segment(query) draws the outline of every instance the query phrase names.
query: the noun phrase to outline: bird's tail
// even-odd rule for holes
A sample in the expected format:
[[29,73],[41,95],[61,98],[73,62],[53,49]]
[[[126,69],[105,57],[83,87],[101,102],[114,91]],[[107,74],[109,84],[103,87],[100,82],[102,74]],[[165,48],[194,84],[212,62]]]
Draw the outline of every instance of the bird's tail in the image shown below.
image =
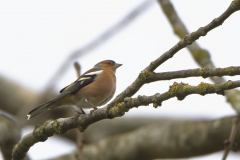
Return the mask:
[[[28,117],[27,121],[28,120],[41,113],[47,110],[51,110],[56,108],[60,108],[61,106],[62,103],[63,105],[64,100],[67,100],[63,98],[70,93],[67,92],[65,93],[63,93],[58,96],[50,101],[41,105],[38,107],[29,112],[27,116]],[[61,101],[62,99],[63,101]]]
[[45,104],[44,104],[30,111],[27,115],[28,119],[26,120],[28,120],[41,113],[47,110],[48,110],[48,105],[49,105],[51,104],[47,103]]

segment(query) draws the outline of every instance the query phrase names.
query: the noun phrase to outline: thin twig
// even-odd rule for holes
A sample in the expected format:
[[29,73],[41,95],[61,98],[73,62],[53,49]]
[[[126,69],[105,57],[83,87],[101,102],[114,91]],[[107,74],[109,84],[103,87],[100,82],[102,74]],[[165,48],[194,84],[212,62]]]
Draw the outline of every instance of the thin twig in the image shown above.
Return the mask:
[[[80,131],[76,129],[76,141],[77,139],[76,143],[78,151],[76,156],[76,160],[80,160],[83,159],[82,146],[83,148],[83,136],[84,132],[78,132]],[[77,77],[80,77],[81,73],[81,65],[77,62],[75,62],[74,65],[75,71],[76,69]]]
[[80,131],[76,129],[76,132],[77,136],[76,134],[77,138],[77,152],[78,150],[76,157],[77,160],[82,160],[83,158],[83,154],[82,150],[83,146],[83,136],[84,132],[78,132]]
[[174,71],[169,72],[165,72],[149,74],[146,78],[147,83],[163,80],[171,80],[179,78],[200,77],[198,76],[200,76],[204,78],[212,77],[216,76],[220,77],[221,76],[227,76],[225,75],[231,76],[236,75],[240,75],[240,66],[231,66],[233,67],[219,68],[200,68],[184,70]]
[[77,77],[80,77],[81,73],[81,65],[77,62],[75,62],[74,65],[75,71],[76,69]]
[[230,150],[234,148],[235,144],[235,141],[234,143],[238,129],[239,119],[239,117],[234,117],[232,121],[232,127],[230,135],[229,140],[225,140],[224,145],[225,143],[225,149],[224,154],[222,160],[226,160],[226,159],[228,155]]

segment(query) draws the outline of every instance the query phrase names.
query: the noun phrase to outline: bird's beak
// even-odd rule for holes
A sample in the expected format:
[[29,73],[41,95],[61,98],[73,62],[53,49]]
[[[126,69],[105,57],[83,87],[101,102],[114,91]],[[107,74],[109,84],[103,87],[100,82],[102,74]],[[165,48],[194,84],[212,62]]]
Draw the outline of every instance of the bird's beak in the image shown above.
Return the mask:
[[121,64],[115,63],[114,66],[115,69],[123,65]]

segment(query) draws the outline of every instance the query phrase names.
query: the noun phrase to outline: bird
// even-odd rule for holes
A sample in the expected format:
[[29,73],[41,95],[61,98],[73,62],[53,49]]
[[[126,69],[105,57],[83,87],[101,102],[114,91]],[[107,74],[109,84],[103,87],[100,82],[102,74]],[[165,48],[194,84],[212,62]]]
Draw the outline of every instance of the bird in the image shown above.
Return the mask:
[[66,106],[75,106],[79,108],[83,111],[82,108],[91,108],[95,109],[90,112],[96,111],[98,106],[101,106],[107,103],[114,95],[116,88],[116,79],[115,72],[118,67],[122,66],[122,64],[119,64],[112,60],[105,60],[98,63],[91,69],[87,71],[71,84],[60,90],[60,94],[55,98],[45,103],[30,111],[27,115],[28,120],[41,113],[45,111]]

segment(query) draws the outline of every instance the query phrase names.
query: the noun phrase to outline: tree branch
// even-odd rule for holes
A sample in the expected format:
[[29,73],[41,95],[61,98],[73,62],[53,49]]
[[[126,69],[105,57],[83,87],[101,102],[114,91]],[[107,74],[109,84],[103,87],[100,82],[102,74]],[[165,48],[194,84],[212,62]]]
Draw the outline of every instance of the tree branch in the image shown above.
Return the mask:
[[226,76],[226,75],[230,76],[239,75],[240,73],[240,67],[236,66],[237,67],[231,66],[233,67],[221,68],[206,68],[198,69],[200,68],[194,69],[184,70],[169,72],[153,73],[153,74],[146,77],[147,84],[148,83],[153,82],[161,80],[170,80],[179,78],[198,77],[200,76],[204,78],[216,76],[220,77],[221,76]]
[[42,142],[46,140],[54,134],[62,134],[66,133],[69,129],[77,128],[81,131],[83,131],[91,124],[95,122],[99,121],[103,119],[119,117],[123,116],[129,109],[142,105],[147,105],[154,102],[154,107],[160,106],[163,101],[176,96],[180,100],[184,99],[187,95],[194,94],[198,94],[203,95],[213,93],[223,94],[224,90],[232,89],[240,86],[240,81],[230,81],[220,84],[212,84],[202,83],[197,86],[191,86],[187,84],[182,84],[184,83],[179,84],[175,82],[170,88],[169,91],[162,94],[156,94],[152,96],[146,97],[148,96],[138,96],[138,98],[125,98],[124,101],[111,108],[109,111],[106,107],[99,109],[91,114],[83,115],[79,115],[67,118],[62,118],[55,120],[50,120],[46,122],[41,126],[36,126],[33,132],[27,135],[20,140],[19,143],[14,146],[12,159],[15,160],[15,159],[19,160],[24,157],[31,146],[38,142]]
[[[158,0],[159,3],[166,17],[169,21],[173,29],[175,34],[181,39],[186,35],[190,33],[189,32],[184,24],[181,20],[176,11],[170,0]],[[192,44],[187,46],[187,48],[190,52],[195,61],[199,66],[204,67],[212,68],[216,68],[212,61],[211,62],[210,54],[208,51],[200,47],[197,42],[193,42]],[[226,81],[221,77],[219,78],[215,77],[211,77],[212,81],[216,83],[222,83]]]
[[[82,151],[83,143],[83,136],[84,132],[79,132],[77,129],[76,132],[76,146],[78,151],[75,157],[76,160],[81,160],[83,157]],[[74,63],[74,67],[75,69],[77,74],[77,78],[79,78],[81,74],[81,65],[77,62]],[[81,113],[85,113],[84,112],[81,108]]]
[[[5,160],[7,160],[11,159],[12,155],[12,150],[14,146],[20,139],[20,128],[15,118],[8,114],[4,112],[0,111],[0,148],[2,153]],[[28,159],[27,157],[24,159]]]
[[225,143],[225,149],[222,160],[226,160],[227,157],[230,150],[236,148],[237,144],[235,143],[235,139],[237,135],[237,132],[239,127],[238,123],[239,125],[239,117],[234,117],[232,120],[232,126],[230,136],[228,140],[225,140],[224,145]]
[[[198,156],[215,152],[219,151],[223,149],[223,143],[224,139],[228,136],[231,129],[231,125],[230,125],[232,117],[215,120],[205,121],[184,121],[162,120],[157,121],[153,125],[145,126],[131,132],[106,138],[99,141],[95,143],[84,146],[83,151],[85,159],[83,160],[95,160],[97,156],[99,160],[113,159],[116,160],[124,160],[128,159],[135,160],[146,160],[160,158],[186,158],[194,156]],[[240,142],[240,133],[238,133],[236,137],[236,141]],[[240,129],[240,125],[236,128]]]
[[222,24],[230,15],[239,10],[240,10],[240,0],[234,0],[224,13],[204,27],[199,28],[197,31],[193,32],[189,35],[187,35],[174,46],[169,50],[163,54],[158,58],[150,63],[150,65],[145,68],[139,75],[137,79],[120,94],[114,99],[110,105],[108,105],[108,110],[115,105],[120,102],[126,97],[130,97],[133,95],[144,85],[145,81],[144,77],[146,77],[149,75],[151,75],[154,70],[160,65],[166,61],[170,58],[172,58],[178,51],[191,44],[196,40],[202,36],[205,36],[208,32]]
[[160,57],[156,60],[151,63],[146,69],[150,71],[152,71],[154,70],[160,65],[170,58],[172,58],[174,54],[178,52],[181,49],[187,46],[192,44],[195,40],[199,39],[201,36],[205,36],[208,32],[215,28],[219,26],[233,13],[239,10],[240,10],[240,1],[238,0],[234,0],[225,12],[217,18],[215,18],[212,22],[207,25],[203,27],[201,27],[196,31],[188,35],[185,35],[182,40],[181,40],[173,47],[167,52],[165,53]]
[[161,106],[162,102],[174,97],[177,97],[178,100],[182,100],[187,96],[193,94],[205,95],[206,94],[216,93],[222,95],[224,95],[224,91],[227,90],[235,88],[240,87],[240,80],[238,81],[229,81],[225,83],[217,84],[200,83],[198,86],[191,86],[187,84],[174,82],[174,84],[173,85],[169,87],[169,91],[162,94],[157,93],[157,94],[150,96],[139,96],[136,98],[125,97],[124,102],[122,102],[113,107],[109,110],[109,116],[107,116],[113,118],[116,117],[121,116],[130,109],[134,107],[143,106],[149,105],[149,104],[153,103],[153,107],[156,107]]
[[[169,0],[158,0],[159,3],[162,9],[170,23],[174,31],[174,32],[179,38],[183,38],[185,35],[189,33],[187,29],[181,20],[176,11],[174,7]],[[211,60],[210,55],[210,53],[206,50],[200,47],[197,43],[197,42],[192,43],[192,44],[187,46],[187,47],[190,52],[196,63],[202,67],[215,68],[215,66]],[[226,96],[227,100],[235,110],[239,113],[240,113],[240,92],[236,90],[226,91]],[[220,17],[224,18],[228,17],[230,13],[229,8],[236,8],[234,9],[239,8],[239,4],[240,2],[237,0],[232,2],[230,6]],[[221,83],[225,82],[224,78],[220,77],[212,77],[210,78],[213,82],[217,83]],[[219,21],[219,18],[213,19],[213,23],[219,23],[220,26],[223,22],[224,21]]]
[[[230,124],[233,117],[228,117],[215,120],[195,121],[184,120],[160,119],[155,119],[151,125],[147,125],[130,132],[113,136],[107,137],[96,142],[84,146],[83,151],[85,159],[83,160],[95,160],[97,156],[98,158],[96,159],[101,160],[113,159],[116,160],[124,160],[128,159],[135,160],[146,160],[159,158],[162,159],[169,158],[167,159],[176,158],[186,158],[190,157],[203,155],[223,150],[223,143],[224,139],[228,136],[231,128]],[[56,160],[64,159],[74,160],[74,152],[67,155],[59,157],[53,159]],[[240,133],[236,133],[236,141],[239,142],[240,140]],[[240,129],[240,126],[237,126],[237,129]],[[239,145],[236,149],[240,149]]]

